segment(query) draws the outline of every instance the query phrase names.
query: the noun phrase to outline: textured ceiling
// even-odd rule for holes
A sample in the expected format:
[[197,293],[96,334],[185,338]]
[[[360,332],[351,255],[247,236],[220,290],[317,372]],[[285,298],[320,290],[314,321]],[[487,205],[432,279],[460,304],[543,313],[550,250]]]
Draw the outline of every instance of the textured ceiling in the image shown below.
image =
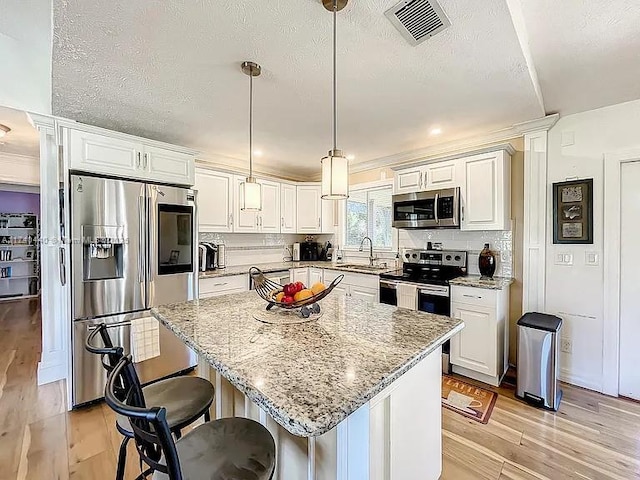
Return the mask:
[[521,5],[529,38],[529,42],[543,95],[546,111],[568,114],[640,98],[640,2],[636,0],[521,0]]
[[39,136],[37,131],[29,122],[25,112],[18,110],[4,107],[0,107],[0,123],[7,126],[12,129],[2,138],[0,138],[0,154],[15,154],[35,157],[39,157]]
[[[53,114],[100,126],[199,149],[207,156],[216,154],[239,159],[247,159],[248,78],[240,72],[240,61],[253,60],[263,65],[263,75],[255,81],[255,148],[265,152],[257,163],[303,175],[318,173],[320,159],[331,146],[331,16],[317,0],[239,1],[138,1],[56,0],[54,8],[53,89]],[[339,15],[339,147],[356,156],[356,162],[389,155],[511,125],[542,115],[505,0],[440,0],[453,26],[418,47],[410,47],[382,14],[397,0],[352,0]],[[442,128],[443,134],[435,138],[428,133],[435,125]]]

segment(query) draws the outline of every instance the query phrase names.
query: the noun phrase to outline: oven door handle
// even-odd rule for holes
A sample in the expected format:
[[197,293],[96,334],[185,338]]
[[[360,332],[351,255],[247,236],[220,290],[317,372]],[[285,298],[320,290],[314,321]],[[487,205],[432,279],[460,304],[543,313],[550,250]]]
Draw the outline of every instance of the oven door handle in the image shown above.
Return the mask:
[[398,282],[393,281],[381,280],[380,281],[380,287],[396,290],[398,285]]
[[442,297],[449,297],[449,293],[448,288],[444,287],[446,288],[440,289],[432,289],[426,288],[428,289],[422,288],[418,291],[422,295],[430,295]]

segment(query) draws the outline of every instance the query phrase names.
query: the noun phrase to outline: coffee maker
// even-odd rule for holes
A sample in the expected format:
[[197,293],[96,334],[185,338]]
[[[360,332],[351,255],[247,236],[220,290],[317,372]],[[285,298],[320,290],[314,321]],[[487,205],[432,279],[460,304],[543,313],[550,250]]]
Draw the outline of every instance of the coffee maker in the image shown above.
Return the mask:
[[199,270],[202,271],[215,270],[218,266],[218,246],[212,243],[206,242],[201,242],[199,246]]

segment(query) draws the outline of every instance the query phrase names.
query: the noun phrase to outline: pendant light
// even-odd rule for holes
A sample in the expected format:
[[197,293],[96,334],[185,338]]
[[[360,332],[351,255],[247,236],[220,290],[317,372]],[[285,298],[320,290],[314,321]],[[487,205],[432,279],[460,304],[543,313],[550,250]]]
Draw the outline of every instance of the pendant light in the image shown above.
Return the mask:
[[241,66],[243,73],[249,76],[250,80],[249,125],[249,176],[241,183],[239,192],[240,196],[240,210],[260,211],[262,207],[262,195],[261,184],[256,181],[252,174],[253,140],[253,77],[261,75],[261,66],[253,62],[244,61]]
[[337,148],[337,70],[336,62],[337,34],[337,12],[343,9],[349,0],[322,0],[324,7],[333,13],[333,149],[328,152],[328,156],[322,158],[322,199],[331,200],[340,200],[348,198],[348,160],[344,155],[342,151]]

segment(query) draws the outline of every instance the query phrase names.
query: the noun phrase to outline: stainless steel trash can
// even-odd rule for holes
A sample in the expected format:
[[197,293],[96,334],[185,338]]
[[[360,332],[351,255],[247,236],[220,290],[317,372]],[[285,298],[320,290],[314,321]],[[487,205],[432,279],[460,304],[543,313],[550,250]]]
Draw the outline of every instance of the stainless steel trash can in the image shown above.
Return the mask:
[[552,315],[531,312],[527,313],[518,320],[517,384],[516,393],[517,397],[534,405],[546,408],[554,411],[558,409],[562,394],[559,385],[558,377],[559,363],[559,343],[562,319]]

